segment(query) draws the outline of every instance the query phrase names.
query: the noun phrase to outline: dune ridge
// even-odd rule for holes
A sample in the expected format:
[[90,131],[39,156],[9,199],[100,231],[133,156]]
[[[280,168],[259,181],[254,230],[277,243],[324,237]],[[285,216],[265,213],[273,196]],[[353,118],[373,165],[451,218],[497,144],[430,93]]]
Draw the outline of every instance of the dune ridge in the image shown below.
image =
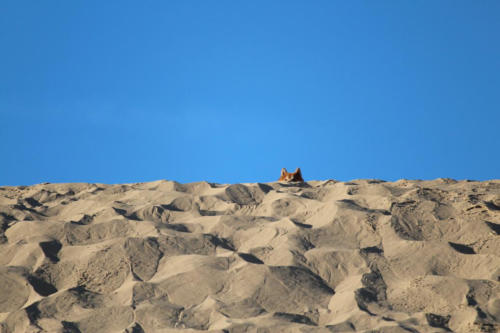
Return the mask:
[[0,332],[355,332],[499,332],[500,326],[500,180],[478,182],[437,179],[432,181],[402,180],[393,183],[377,180],[359,180],[340,182],[333,180],[290,183],[217,184],[205,182],[183,184],[166,180],[144,183],[110,185],[79,183],[0,187]]

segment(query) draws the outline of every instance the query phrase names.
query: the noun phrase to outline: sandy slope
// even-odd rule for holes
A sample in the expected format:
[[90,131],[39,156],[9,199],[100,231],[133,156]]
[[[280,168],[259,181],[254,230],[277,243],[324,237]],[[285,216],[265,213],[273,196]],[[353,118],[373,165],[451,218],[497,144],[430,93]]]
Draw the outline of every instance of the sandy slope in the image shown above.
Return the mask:
[[359,180],[350,182],[318,181],[299,184],[274,183],[222,185],[203,182],[184,184],[168,181],[121,185],[85,184],[43,184],[27,187],[0,187],[0,332],[167,332],[208,330],[215,332],[431,332],[494,332],[499,329],[500,311],[500,181],[474,182],[439,179],[432,181],[400,181],[392,183],[372,180]]

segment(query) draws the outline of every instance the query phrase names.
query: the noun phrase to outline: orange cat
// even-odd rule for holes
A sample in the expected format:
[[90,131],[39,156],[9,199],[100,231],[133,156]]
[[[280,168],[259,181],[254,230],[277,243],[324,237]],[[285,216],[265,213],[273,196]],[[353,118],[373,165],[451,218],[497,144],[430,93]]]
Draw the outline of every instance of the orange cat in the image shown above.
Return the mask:
[[282,168],[281,173],[281,175],[278,181],[286,181],[288,182],[293,181],[297,181],[304,182],[304,180],[303,180],[300,168],[297,168],[295,172],[291,173],[287,172],[288,171],[284,168]]

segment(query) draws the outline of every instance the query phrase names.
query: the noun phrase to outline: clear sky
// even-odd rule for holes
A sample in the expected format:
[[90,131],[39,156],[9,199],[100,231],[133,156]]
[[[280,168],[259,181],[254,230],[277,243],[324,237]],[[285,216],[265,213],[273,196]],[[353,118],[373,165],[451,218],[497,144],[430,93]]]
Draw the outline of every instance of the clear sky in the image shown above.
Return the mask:
[[167,179],[181,182],[206,181],[224,183],[276,181],[283,166],[291,170],[301,166],[305,180],[375,178],[388,180],[449,178],[486,180],[500,178],[500,0],[380,1],[271,1],[204,0],[158,1],[45,1],[1,0],[0,11],[0,185],[26,185],[43,182],[85,182],[126,183]]

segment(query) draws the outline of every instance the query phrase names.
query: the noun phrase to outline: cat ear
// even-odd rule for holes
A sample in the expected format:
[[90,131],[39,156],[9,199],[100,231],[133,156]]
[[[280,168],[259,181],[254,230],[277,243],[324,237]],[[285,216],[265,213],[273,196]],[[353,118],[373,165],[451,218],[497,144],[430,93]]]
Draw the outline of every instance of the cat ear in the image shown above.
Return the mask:
[[301,174],[301,172],[300,168],[297,168],[295,171],[296,174]]
[[282,168],[281,171],[281,175],[283,175],[287,174],[287,172],[286,168]]

